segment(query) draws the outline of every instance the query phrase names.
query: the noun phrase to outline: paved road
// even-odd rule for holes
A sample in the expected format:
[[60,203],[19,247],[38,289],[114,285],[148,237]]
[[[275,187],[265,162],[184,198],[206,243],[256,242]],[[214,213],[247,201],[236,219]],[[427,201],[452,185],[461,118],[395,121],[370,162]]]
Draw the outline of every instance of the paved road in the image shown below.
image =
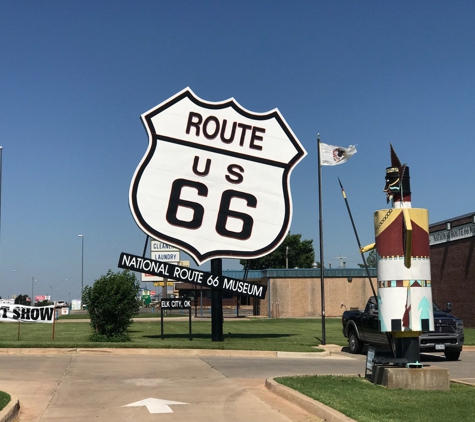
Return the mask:
[[[366,355],[350,355],[345,349],[333,348],[331,356],[327,358],[313,359],[289,359],[283,358],[275,359],[250,357],[238,359],[234,357],[204,356],[200,358],[211,365],[227,377],[232,378],[242,377],[244,373],[246,378],[268,378],[289,375],[315,374],[320,375],[328,375],[359,374],[364,377],[366,360]],[[448,369],[450,379],[475,385],[475,350],[462,352],[460,361],[449,361],[441,354],[421,354],[421,363],[425,366],[435,366]]]
[[[227,377],[199,356],[180,351],[146,351],[140,355],[135,349],[126,354],[104,353],[95,351],[37,355],[0,354],[1,389],[19,397],[21,406],[19,422],[34,421],[83,421],[87,420],[110,421],[182,421],[235,422],[259,420],[265,422],[320,421],[302,410],[267,391],[261,378],[246,378],[250,368],[238,378]],[[169,405],[171,413],[152,413],[145,407],[123,407],[149,398],[184,403]]]
[[421,354],[421,360],[424,365],[431,365],[446,368],[449,370],[449,376],[451,380],[454,380],[464,382],[475,385],[475,351],[473,346],[469,346],[462,353],[459,361],[447,361],[443,355]]
[[[22,408],[19,422],[34,421],[46,422],[95,420],[100,421],[166,421],[247,422],[257,420],[264,422],[315,421],[320,420],[264,389],[264,380],[270,377],[301,374],[364,374],[365,356],[355,356],[338,351],[330,356],[317,358],[294,358],[258,357],[245,353],[240,356],[214,356],[206,351],[143,350],[118,351],[82,350],[49,350],[44,354],[34,354],[34,350],[15,350],[9,355],[7,350],[0,348],[1,388],[19,397]],[[449,369],[451,378],[475,379],[475,352],[463,352],[460,362],[447,362],[443,357],[424,356],[423,364],[441,366]],[[152,413],[145,407],[123,407],[148,398],[166,400],[183,403],[169,405],[170,413]]]

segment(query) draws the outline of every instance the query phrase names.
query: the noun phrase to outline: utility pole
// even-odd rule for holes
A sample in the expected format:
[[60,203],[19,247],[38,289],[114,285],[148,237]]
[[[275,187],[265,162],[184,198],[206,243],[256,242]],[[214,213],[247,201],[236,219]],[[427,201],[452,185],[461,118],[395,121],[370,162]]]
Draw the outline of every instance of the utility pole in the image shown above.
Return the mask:
[[81,238],[82,247],[81,250],[82,250],[81,257],[81,300],[81,304],[82,306],[83,296],[83,291],[84,285],[83,287],[84,281],[84,235],[81,234],[77,236]]
[[349,257],[343,256],[342,257],[341,253],[339,257],[335,257],[335,259],[340,259],[340,268],[343,268],[343,259],[347,258]]

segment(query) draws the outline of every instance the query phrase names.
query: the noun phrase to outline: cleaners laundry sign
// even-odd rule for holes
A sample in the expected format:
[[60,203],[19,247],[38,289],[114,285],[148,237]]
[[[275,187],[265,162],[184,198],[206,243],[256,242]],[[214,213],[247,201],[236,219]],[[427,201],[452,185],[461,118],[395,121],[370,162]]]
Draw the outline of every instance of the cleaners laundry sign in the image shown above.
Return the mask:
[[177,248],[162,242],[152,239],[151,242],[151,258],[155,260],[161,261],[165,261],[178,263],[180,260],[180,250]]
[[279,246],[289,229],[292,213],[292,205],[289,181],[292,169],[305,156],[306,152],[277,109],[264,113],[253,113],[243,108],[233,99],[220,102],[208,102],[198,98],[188,87],[141,116],[149,138],[148,148],[136,170],[131,184],[129,196],[131,211],[138,226],[149,236],[188,252],[199,264],[213,258],[227,257],[240,258],[255,258],[269,253]]

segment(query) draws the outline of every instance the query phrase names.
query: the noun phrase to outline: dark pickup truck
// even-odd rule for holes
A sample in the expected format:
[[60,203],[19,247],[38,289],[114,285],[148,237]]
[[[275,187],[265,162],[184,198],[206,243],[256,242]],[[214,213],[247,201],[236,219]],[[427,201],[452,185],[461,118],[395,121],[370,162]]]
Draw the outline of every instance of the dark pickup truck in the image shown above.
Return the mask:
[[[364,310],[348,310],[344,312],[342,316],[343,334],[348,339],[350,352],[354,354],[361,353],[362,349],[365,344],[378,347],[391,347],[393,351],[395,347],[392,337],[379,331],[378,316],[378,306],[376,297],[372,296],[369,299]],[[433,303],[434,323],[434,331],[428,332],[424,332],[419,338],[420,352],[443,352],[448,360],[458,360],[464,344],[463,321],[450,314],[451,310],[450,306],[446,309],[442,310]]]

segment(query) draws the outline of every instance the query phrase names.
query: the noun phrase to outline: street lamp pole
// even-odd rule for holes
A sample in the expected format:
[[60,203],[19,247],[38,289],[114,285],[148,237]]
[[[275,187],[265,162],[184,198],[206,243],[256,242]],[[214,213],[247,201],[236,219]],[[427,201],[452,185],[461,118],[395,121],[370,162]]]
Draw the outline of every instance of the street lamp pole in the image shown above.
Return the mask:
[[78,235],[78,237],[81,237],[82,245],[82,249],[81,270],[81,304],[82,302],[83,289],[84,275],[84,235],[80,234],[82,235]]

